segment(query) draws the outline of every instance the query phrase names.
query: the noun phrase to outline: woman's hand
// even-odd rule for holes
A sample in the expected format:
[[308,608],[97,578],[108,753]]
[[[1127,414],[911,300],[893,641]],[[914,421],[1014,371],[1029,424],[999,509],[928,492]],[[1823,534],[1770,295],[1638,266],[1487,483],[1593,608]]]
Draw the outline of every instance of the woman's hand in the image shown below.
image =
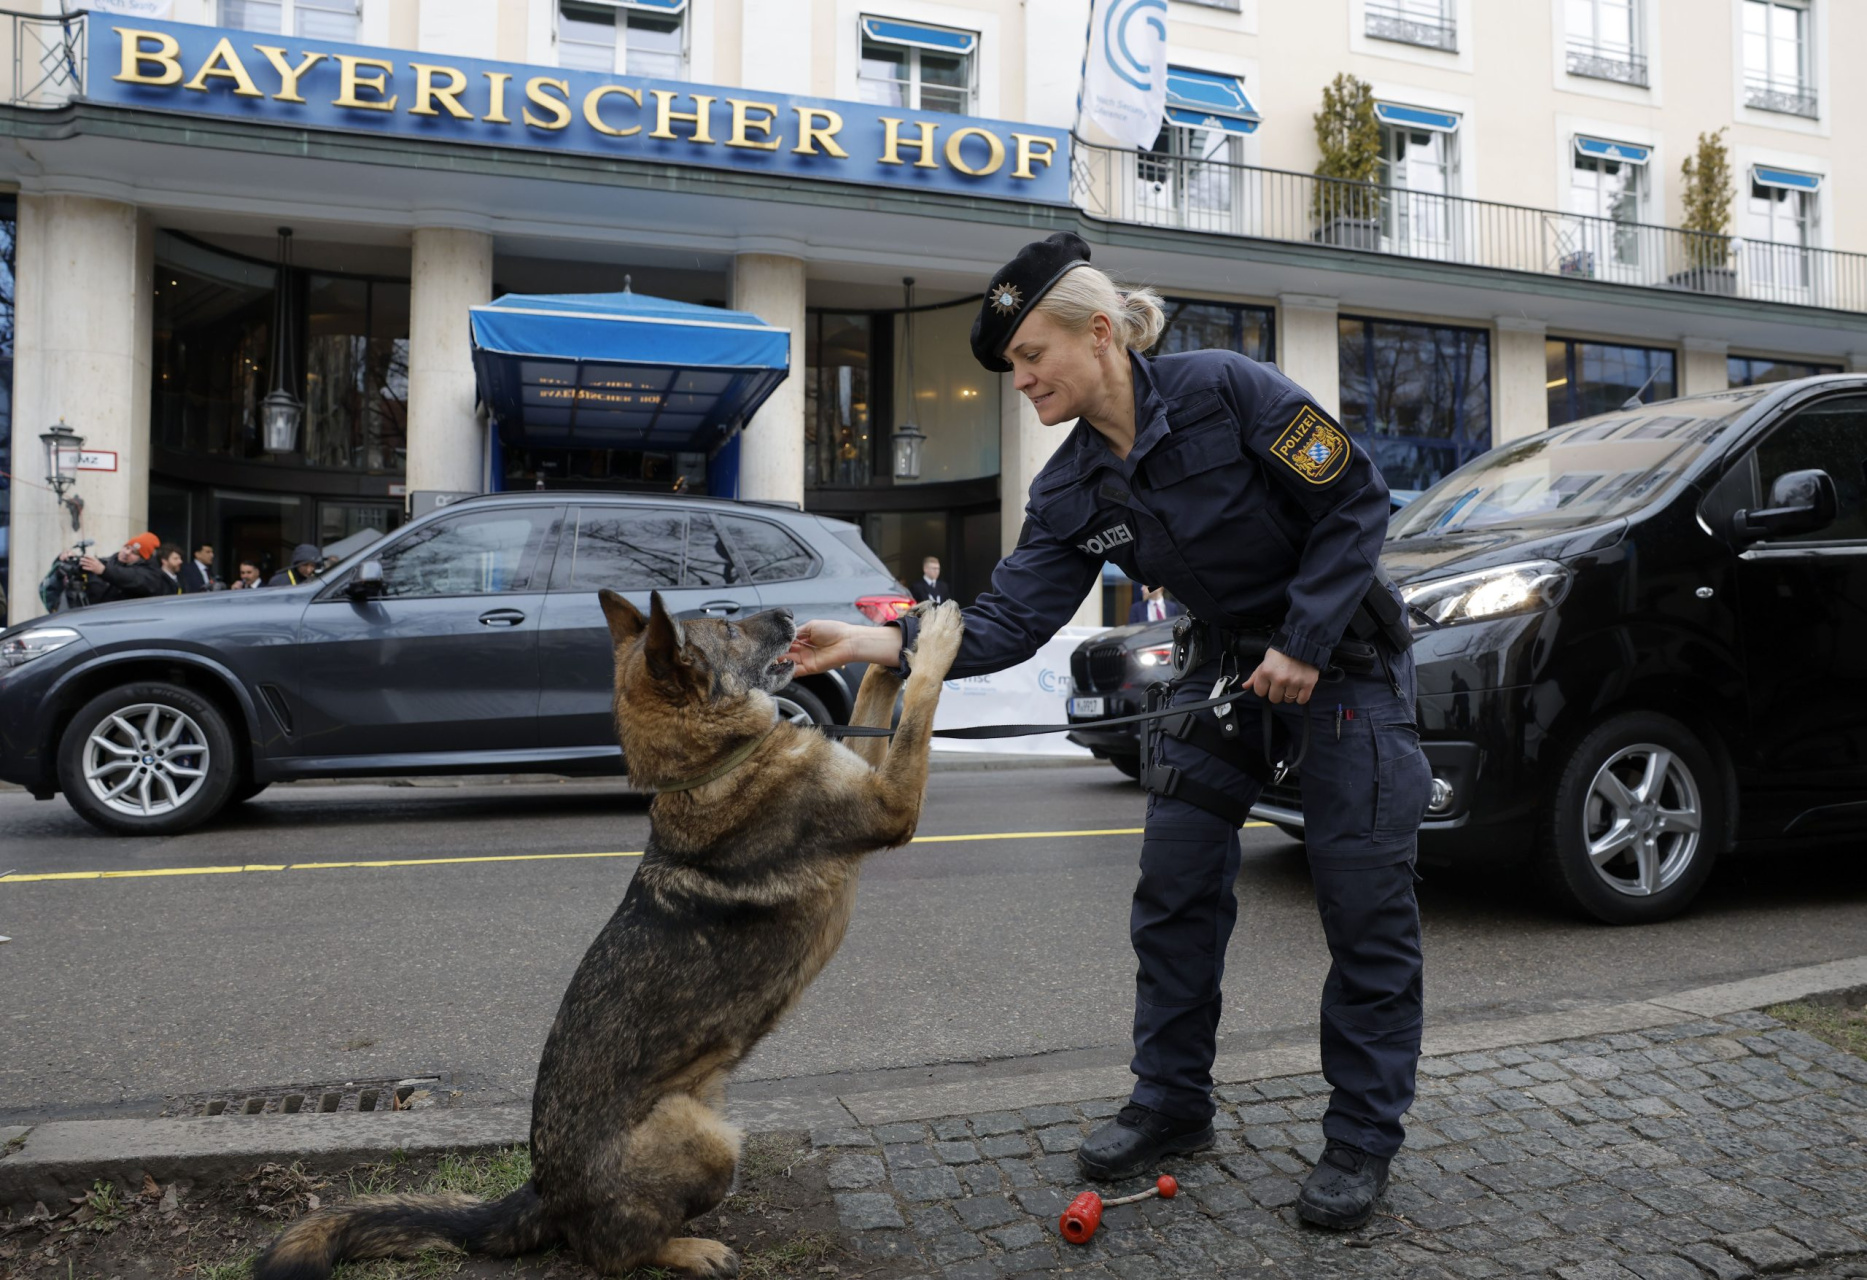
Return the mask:
[[1268,649],[1263,659],[1245,683],[1245,687],[1269,702],[1307,704],[1320,677],[1318,668],[1290,657],[1274,649]]
[[900,628],[889,626],[861,626],[829,620],[810,620],[801,625],[786,657],[796,665],[795,676],[800,677],[813,675],[854,662],[865,662],[891,668],[898,667],[901,659],[902,634]]

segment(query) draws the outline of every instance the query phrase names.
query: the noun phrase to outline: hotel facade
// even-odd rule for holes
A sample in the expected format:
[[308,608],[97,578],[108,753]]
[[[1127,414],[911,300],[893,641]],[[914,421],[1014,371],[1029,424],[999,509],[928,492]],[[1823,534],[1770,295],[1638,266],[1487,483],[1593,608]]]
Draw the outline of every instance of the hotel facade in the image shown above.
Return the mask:
[[[1226,346],[1283,367],[1375,454],[1393,488],[1420,489],[1487,448],[1623,402],[1867,365],[1867,169],[1860,146],[1867,92],[1829,53],[1867,44],[1867,12],[1832,0],[1130,0],[1135,20],[1166,19],[1168,118],[1151,148],[1120,148],[1076,116],[1089,0],[119,0],[67,17],[51,2],[0,14],[0,190],[9,289],[5,512],[9,622],[39,613],[37,585],[55,554],[81,536],[108,548],[141,530],[278,567],[294,545],[387,529],[446,495],[504,488],[641,488],[786,501],[849,519],[903,579],[934,553],[967,599],[1017,536],[1026,485],[1061,438],[969,354],[970,301],[1022,242],[1063,229],[1089,240],[1097,264],[1170,300],[1164,350]],[[747,311],[790,333],[790,374],[741,432],[654,449],[600,430],[539,442],[477,397],[467,310],[502,295],[626,292]],[[1382,146],[1376,186],[1352,189],[1317,178],[1316,111],[1341,72],[1371,85]],[[1689,229],[1681,166],[1708,132],[1726,144],[1731,221],[1724,235]],[[42,434],[61,420],[85,439],[80,531],[44,485]],[[282,383],[305,407],[288,449],[265,437],[263,400]],[[895,479],[891,441],[909,423],[926,435],[918,477]],[[600,388],[565,388],[569,411]]]

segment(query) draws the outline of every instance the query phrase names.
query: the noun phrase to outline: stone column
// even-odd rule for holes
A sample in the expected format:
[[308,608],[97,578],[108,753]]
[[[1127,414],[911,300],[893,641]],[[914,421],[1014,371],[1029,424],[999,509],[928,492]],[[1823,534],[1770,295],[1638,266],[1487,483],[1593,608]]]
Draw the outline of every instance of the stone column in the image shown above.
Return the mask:
[[1495,317],[1492,446],[1539,433],[1549,427],[1546,342],[1546,322],[1514,316]]
[[1687,337],[1682,340],[1683,351],[1680,363],[1678,393],[1684,395],[1726,390],[1729,386],[1728,344],[1720,340]]
[[1339,417],[1340,391],[1338,320],[1338,303],[1334,298],[1294,294],[1280,295],[1278,322],[1279,368],[1309,394],[1316,404],[1333,417]]
[[477,412],[468,309],[492,300],[493,236],[483,231],[431,226],[415,230],[412,249],[409,354],[407,489],[478,492],[483,488],[484,427]]
[[735,256],[732,283],[732,308],[754,314],[767,323],[790,330],[790,373],[744,428],[740,444],[739,498],[788,501],[802,505],[804,497],[805,315],[806,284],[805,264],[800,257],[749,251]]
[[[1015,389],[1013,374],[1000,375],[1001,418],[1000,479],[1001,522],[1001,555],[1008,555],[1016,545],[1022,525],[1030,483],[1068,435],[1074,422],[1047,427],[1039,419],[1027,398]],[[1069,625],[1102,626],[1102,587],[1099,580],[1080,604]]]
[[[23,193],[19,196],[15,293],[16,325],[11,468],[26,482],[12,485],[8,622],[15,623],[43,614],[36,588],[57,553],[82,537],[94,540],[101,558],[146,528],[150,452],[153,232],[148,216],[132,204],[85,195]],[[82,471],[73,492],[85,501],[81,529],[76,533],[45,485],[41,433],[62,419],[85,440],[85,449],[115,452],[116,471]],[[155,530],[164,539],[186,539],[188,530]]]

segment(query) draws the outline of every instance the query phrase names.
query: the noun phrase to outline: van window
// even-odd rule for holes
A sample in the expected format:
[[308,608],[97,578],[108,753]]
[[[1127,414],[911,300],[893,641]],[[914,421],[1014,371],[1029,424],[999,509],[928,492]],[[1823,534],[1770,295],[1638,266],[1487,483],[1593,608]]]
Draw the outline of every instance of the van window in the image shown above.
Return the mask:
[[1851,397],[1818,403],[1803,410],[1775,430],[1755,449],[1759,502],[1767,505],[1772,484],[1781,476],[1792,471],[1821,469],[1835,482],[1838,504],[1836,521],[1827,528],[1794,537],[1769,539],[1773,542],[1823,542],[1867,540],[1867,397]]

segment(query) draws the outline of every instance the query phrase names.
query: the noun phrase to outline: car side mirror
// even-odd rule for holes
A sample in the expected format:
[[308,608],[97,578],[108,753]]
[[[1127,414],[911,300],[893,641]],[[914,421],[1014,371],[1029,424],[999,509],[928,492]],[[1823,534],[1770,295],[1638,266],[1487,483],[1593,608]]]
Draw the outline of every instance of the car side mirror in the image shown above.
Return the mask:
[[384,581],[382,565],[378,559],[364,562],[344,587],[344,594],[354,601],[380,598],[384,593]]
[[1821,468],[1787,472],[1772,483],[1768,507],[1756,510],[1739,510],[1732,515],[1732,535],[1738,542],[1750,542],[1769,537],[1793,536],[1815,532],[1827,527],[1836,519],[1838,504],[1836,487],[1832,478]]

